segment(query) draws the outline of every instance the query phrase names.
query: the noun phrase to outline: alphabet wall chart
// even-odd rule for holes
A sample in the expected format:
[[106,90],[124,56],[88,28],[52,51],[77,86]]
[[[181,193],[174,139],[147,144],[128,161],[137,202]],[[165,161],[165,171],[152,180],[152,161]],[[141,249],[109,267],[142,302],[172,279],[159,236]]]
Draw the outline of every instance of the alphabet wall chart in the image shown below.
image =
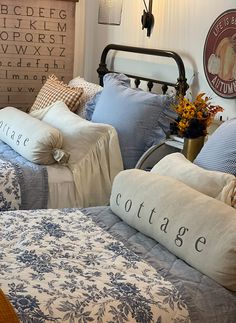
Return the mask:
[[25,111],[31,106],[34,101],[37,94],[49,75],[54,74],[61,80],[67,82],[73,77],[74,47],[75,17],[75,1],[41,0],[6,0],[1,2],[0,7],[0,107],[11,106],[19,108]]

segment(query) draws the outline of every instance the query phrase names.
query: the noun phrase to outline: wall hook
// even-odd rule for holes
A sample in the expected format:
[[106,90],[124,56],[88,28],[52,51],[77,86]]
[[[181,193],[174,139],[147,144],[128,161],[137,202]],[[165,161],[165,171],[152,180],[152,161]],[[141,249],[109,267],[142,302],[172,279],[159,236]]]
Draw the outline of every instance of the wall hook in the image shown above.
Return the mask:
[[143,11],[143,14],[141,18],[142,28],[143,29],[147,29],[147,36],[150,37],[152,26],[153,28],[154,22],[154,17],[152,13],[152,0],[149,0],[149,5],[147,8],[146,1],[144,0],[143,1],[145,8]]

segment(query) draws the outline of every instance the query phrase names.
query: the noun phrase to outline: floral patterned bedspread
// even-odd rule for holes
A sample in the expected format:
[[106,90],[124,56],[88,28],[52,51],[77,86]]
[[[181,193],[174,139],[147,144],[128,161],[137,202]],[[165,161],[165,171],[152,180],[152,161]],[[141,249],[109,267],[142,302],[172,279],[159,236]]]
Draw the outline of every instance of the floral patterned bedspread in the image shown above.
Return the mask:
[[27,160],[2,141],[0,139],[0,211],[23,209],[26,210],[47,208],[48,198],[48,179],[47,168],[43,165],[35,164]]
[[190,322],[187,305],[179,292],[173,284],[165,279],[152,267],[104,230],[98,226],[78,210],[50,210],[14,211],[0,213],[0,287],[10,300],[22,322],[78,322],[82,323],[93,322],[108,322],[112,323],[135,322],[145,323],[152,322]]
[[0,209],[1,211],[12,210],[18,210],[21,204],[21,194],[20,185],[18,181],[18,177],[15,168],[9,161],[6,161],[2,159],[0,159]]

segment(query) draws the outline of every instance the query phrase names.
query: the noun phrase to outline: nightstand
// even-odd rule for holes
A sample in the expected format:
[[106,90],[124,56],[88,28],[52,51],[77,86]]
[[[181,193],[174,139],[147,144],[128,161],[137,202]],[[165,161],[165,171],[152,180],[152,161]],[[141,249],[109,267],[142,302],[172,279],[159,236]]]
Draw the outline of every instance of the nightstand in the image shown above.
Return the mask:
[[167,139],[166,141],[158,145],[155,145],[149,148],[141,157],[137,163],[135,167],[136,168],[138,169],[149,170],[160,160],[165,156],[169,154],[177,152],[181,152],[183,148],[183,142],[178,141],[171,139]]

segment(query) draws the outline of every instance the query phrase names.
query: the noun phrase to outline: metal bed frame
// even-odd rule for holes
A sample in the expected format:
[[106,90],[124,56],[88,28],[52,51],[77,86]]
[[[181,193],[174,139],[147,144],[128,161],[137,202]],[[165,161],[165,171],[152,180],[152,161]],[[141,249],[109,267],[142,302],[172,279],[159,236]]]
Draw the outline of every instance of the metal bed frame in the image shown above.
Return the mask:
[[114,72],[116,71],[109,70],[107,66],[107,56],[110,51],[120,51],[132,53],[137,53],[142,54],[169,58],[175,60],[178,70],[178,77],[176,83],[164,81],[157,79],[152,79],[135,75],[125,73],[127,76],[135,80],[136,87],[138,87],[141,81],[146,81],[150,92],[155,83],[162,85],[162,90],[164,94],[168,91],[168,86],[174,87],[176,91],[176,95],[185,95],[188,88],[187,80],[185,74],[185,69],[183,61],[181,57],[176,53],[172,51],[166,50],[155,49],[136,47],[128,46],[113,44],[108,44],[103,50],[101,57],[99,66],[97,70],[99,77],[99,82],[103,87],[103,77],[105,74]]

